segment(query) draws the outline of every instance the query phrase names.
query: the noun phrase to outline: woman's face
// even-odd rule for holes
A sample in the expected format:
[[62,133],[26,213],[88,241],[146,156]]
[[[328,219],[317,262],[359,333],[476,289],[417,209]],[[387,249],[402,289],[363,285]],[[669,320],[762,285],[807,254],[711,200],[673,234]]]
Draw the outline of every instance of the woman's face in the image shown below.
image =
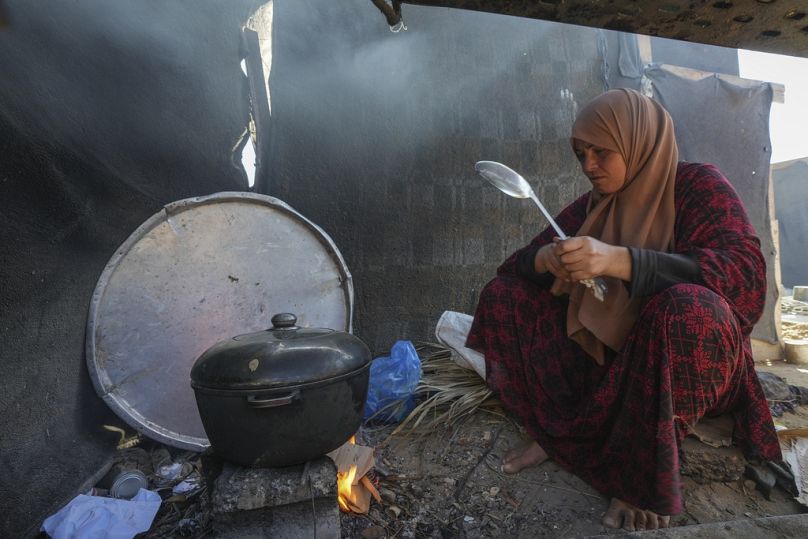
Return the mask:
[[595,190],[604,195],[615,193],[621,189],[626,181],[626,163],[619,153],[592,145],[578,139],[573,139],[573,150],[581,165],[583,171],[592,184]]

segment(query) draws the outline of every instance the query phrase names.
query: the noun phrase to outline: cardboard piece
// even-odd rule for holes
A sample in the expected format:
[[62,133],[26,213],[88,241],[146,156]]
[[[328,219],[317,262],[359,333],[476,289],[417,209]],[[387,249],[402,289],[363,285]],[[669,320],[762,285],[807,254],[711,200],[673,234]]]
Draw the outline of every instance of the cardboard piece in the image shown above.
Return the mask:
[[[371,495],[375,493],[374,497],[380,499],[372,485],[365,475],[374,465],[374,448],[358,445],[350,441],[326,455],[333,460],[337,468],[338,475],[350,474],[353,467],[355,471],[351,484],[351,494],[341,496],[340,508],[352,512],[360,514],[365,514],[369,511]],[[368,489],[369,484],[372,490]]]

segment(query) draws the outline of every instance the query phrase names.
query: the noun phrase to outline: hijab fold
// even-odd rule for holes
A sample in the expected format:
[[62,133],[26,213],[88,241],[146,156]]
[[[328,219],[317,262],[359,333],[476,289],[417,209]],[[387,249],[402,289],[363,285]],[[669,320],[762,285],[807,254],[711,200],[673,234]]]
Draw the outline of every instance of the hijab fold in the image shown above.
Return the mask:
[[[671,117],[660,104],[636,91],[628,89],[615,89],[602,94],[589,103],[579,114],[572,128],[572,139],[578,139],[596,147],[618,152],[626,163],[626,182],[617,193],[602,195],[593,189],[588,203],[586,219],[575,235],[593,237],[607,244],[671,252],[674,242],[674,191],[678,151]],[[570,293],[570,300],[567,315],[567,334],[601,365],[605,362],[605,346],[617,352],[621,349],[639,314],[640,298],[630,298],[624,285],[619,279],[605,277],[609,289],[603,302],[599,301],[580,283],[572,285],[556,279],[553,288],[554,293]]]

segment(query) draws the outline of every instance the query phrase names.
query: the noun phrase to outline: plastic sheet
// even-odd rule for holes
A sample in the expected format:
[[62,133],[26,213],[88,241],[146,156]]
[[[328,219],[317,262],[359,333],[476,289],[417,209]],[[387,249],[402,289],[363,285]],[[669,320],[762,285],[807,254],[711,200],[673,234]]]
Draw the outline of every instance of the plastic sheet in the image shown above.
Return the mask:
[[416,406],[413,394],[421,377],[421,363],[413,344],[409,341],[397,341],[391,349],[390,356],[378,357],[372,363],[370,369],[368,394],[362,419],[375,422],[388,423],[400,422]]
[[81,495],[77,496],[61,509],[43,522],[41,529],[53,539],[131,539],[137,534],[149,530],[161,504],[161,497],[157,493],[141,488],[134,498],[127,500],[95,496]]

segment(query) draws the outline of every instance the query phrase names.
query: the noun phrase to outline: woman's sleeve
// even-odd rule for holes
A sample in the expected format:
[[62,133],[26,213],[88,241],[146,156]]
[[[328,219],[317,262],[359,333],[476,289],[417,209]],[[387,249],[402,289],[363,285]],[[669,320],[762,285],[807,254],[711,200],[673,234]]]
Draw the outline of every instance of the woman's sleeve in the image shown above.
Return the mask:
[[[497,274],[511,274],[519,276],[540,284],[546,283],[549,273],[540,274],[535,272],[533,262],[536,252],[543,246],[552,242],[553,237],[557,236],[555,230],[549,225],[526,246],[520,249],[507,258],[497,270]],[[556,218],[557,225],[571,237],[581,227],[586,215],[586,209],[589,193],[586,193],[562,210]]]
[[741,323],[744,332],[748,333],[761,316],[764,308],[766,291],[766,273],[765,260],[760,249],[760,242],[748,218],[745,208],[736,191],[719,170],[711,165],[689,165],[677,180],[676,252],[691,255],[698,263],[703,284],[724,298],[730,305]]

